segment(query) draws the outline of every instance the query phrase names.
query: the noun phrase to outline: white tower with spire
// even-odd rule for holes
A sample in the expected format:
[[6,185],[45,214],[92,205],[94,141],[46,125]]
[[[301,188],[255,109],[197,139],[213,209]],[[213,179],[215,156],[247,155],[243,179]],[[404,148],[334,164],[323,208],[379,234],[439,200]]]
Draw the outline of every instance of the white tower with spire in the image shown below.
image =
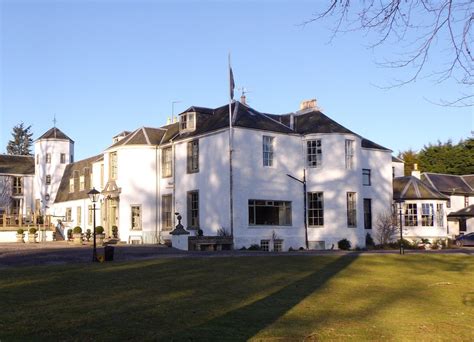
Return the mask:
[[54,202],[66,166],[74,161],[74,141],[55,126],[36,140],[34,145],[35,157],[35,178],[34,182],[35,194],[35,211],[39,214],[50,214],[49,209]]

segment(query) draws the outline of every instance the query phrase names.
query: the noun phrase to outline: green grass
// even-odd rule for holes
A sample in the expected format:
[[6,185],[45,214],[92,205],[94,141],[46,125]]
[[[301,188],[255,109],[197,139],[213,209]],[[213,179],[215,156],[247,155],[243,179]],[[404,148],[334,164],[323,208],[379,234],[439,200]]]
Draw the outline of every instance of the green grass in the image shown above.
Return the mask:
[[154,340],[316,340],[432,341],[474,341],[474,260],[471,256],[453,255],[369,255],[365,256],[344,256],[312,257],[302,256],[178,259],[165,259],[89,265],[51,266],[0,270],[0,340],[115,340],[119,339]]

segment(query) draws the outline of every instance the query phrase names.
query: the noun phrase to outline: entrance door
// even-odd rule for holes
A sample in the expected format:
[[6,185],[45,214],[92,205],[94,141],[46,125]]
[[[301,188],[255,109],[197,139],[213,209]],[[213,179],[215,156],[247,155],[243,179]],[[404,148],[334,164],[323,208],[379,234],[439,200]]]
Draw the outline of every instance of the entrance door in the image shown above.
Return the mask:
[[110,199],[108,200],[107,201],[107,222],[107,226],[106,227],[108,236],[113,236],[112,231],[112,227],[114,226],[118,226],[119,222],[118,215],[119,215],[118,206],[118,200],[116,199]]

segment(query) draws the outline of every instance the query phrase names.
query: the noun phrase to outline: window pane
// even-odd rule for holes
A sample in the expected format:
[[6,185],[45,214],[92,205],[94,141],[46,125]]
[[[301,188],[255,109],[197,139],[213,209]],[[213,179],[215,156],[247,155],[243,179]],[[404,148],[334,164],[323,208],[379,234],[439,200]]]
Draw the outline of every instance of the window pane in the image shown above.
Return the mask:
[[272,137],[267,136],[263,136],[263,166],[273,166],[273,146],[274,138]]
[[321,140],[309,140],[311,141],[307,141],[307,161],[308,167],[320,167],[322,164],[322,153]]
[[248,205],[249,214],[249,225],[291,225],[292,223],[291,202],[283,201],[248,200],[249,206]]
[[348,192],[347,195],[347,223],[348,227],[352,227],[353,228],[357,227],[356,214],[356,193],[352,192]]
[[323,192],[310,192],[307,194],[308,206],[308,226],[324,226],[324,220],[323,197]]

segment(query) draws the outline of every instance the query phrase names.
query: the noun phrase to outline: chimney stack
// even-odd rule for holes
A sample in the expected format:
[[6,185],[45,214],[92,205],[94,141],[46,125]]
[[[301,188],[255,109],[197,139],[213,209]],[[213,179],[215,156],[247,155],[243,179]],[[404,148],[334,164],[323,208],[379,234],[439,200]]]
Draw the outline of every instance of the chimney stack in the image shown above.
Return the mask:
[[421,179],[421,173],[418,169],[418,164],[416,163],[415,162],[413,166],[414,168],[411,173],[412,176],[418,179]]
[[303,100],[300,104],[300,111],[311,109],[312,110],[318,110],[317,101],[316,99],[311,99],[309,100]]
[[240,102],[245,105],[246,105],[246,97],[243,93],[240,98]]

